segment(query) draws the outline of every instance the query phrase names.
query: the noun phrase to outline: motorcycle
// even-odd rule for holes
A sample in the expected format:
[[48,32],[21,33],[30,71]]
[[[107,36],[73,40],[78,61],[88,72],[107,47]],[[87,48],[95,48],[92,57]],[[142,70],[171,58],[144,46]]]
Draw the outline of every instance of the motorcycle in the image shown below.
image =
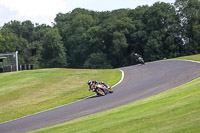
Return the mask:
[[137,61],[139,63],[143,65],[145,64],[145,63],[142,57],[139,57]]
[[109,93],[113,93],[113,89],[112,88],[108,86],[106,87],[105,85],[101,84],[95,84],[90,88],[93,90],[94,93],[95,91],[98,96],[104,96]]

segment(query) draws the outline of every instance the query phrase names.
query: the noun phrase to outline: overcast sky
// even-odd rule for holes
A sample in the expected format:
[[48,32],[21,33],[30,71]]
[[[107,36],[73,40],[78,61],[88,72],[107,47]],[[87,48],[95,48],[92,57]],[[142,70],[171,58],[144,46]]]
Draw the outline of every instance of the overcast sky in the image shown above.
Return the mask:
[[133,9],[137,7],[137,6],[148,5],[150,6],[156,2],[160,1],[168,3],[173,3],[176,1],[174,0],[0,0],[0,27],[9,22],[12,20],[16,20],[20,21],[31,20],[31,22],[35,24],[35,23],[52,25],[51,22],[54,22],[54,19],[58,13],[67,13],[78,7],[96,11],[111,11],[116,9],[125,8]]

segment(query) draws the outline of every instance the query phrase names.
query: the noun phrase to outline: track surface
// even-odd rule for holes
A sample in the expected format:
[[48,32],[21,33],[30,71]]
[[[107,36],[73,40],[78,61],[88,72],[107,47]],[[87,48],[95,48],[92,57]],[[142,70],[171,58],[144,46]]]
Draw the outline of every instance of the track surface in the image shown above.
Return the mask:
[[0,133],[21,133],[53,125],[64,122],[94,113],[107,110],[116,107],[129,103],[151,96],[165,91],[183,84],[199,77],[200,77],[200,63],[196,63],[187,61],[173,60],[169,61],[164,61],[149,63],[145,65],[138,65],[120,68],[120,69],[124,71],[124,80],[118,85],[114,89],[114,93],[104,96],[99,97],[95,96],[91,97],[69,104],[49,110],[28,116],[18,119],[0,124]]

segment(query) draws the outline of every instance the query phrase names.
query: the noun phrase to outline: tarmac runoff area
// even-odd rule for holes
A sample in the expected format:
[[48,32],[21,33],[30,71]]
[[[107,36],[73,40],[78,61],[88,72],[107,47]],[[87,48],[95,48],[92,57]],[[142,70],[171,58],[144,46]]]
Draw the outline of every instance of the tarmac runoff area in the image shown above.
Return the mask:
[[0,133],[21,133],[30,131],[50,126],[68,121],[95,113],[107,110],[136,101],[143,99],[150,96],[158,94],[181,85],[200,77],[200,63],[191,61],[181,60],[167,60],[165,61],[160,61],[148,63],[144,65],[137,65],[120,68],[118,69],[122,71],[122,79],[118,84],[113,87],[114,93],[99,97],[95,95],[72,103],[61,106],[41,112],[10,121],[6,122],[0,124]]

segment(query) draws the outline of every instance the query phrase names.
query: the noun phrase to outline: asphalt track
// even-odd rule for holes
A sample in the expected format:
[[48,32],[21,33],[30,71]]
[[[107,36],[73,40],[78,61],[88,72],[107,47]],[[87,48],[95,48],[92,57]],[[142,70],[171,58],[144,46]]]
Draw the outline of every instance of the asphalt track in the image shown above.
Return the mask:
[[126,104],[148,97],[165,91],[173,88],[188,82],[199,77],[200,77],[200,63],[190,62],[191,61],[171,60],[163,61],[148,63],[145,65],[138,65],[120,68],[120,70],[124,71],[124,78],[122,82],[113,88],[114,93],[104,96],[99,97],[95,96],[90,97],[76,102],[38,113],[18,119],[10,121],[0,124],[0,133],[21,133],[37,129],[46,127],[71,120],[77,118],[89,115],[98,112],[103,111]]

